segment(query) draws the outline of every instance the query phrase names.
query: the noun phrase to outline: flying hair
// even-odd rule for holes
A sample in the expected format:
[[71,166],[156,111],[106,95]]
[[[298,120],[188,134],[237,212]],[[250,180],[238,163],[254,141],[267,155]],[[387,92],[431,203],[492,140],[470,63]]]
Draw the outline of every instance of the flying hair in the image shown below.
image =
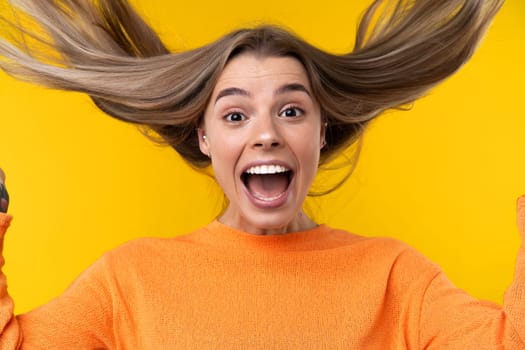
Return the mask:
[[[503,0],[374,0],[361,18],[353,50],[345,54],[334,54],[318,49],[287,30],[269,25],[236,30],[203,47],[181,52],[170,52],[155,32],[125,0],[13,0],[0,20],[8,29],[0,40],[0,68],[16,78],[52,88],[86,93],[102,111],[115,118],[141,126],[147,134],[157,134],[164,143],[169,144],[194,168],[206,168],[210,163],[209,158],[200,152],[196,131],[202,120],[205,109],[220,73],[231,58],[245,52],[266,56],[287,56],[296,58],[303,64],[310,80],[313,93],[320,105],[323,121],[327,123],[326,145],[321,151],[321,166],[357,140],[367,123],[388,109],[399,108],[413,102],[456,71],[471,57],[494,16],[502,5]],[[30,18],[39,30],[20,24],[19,18]]]

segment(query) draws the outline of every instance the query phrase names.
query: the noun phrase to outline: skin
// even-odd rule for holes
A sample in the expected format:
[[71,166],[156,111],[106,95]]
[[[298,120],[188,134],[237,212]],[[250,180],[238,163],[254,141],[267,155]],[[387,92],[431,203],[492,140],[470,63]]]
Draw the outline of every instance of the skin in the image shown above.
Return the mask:
[[[250,53],[244,53],[232,59],[226,66],[220,76],[206,110],[203,123],[198,132],[201,151],[210,157],[216,179],[230,202],[219,221],[236,229],[255,234],[280,234],[310,229],[317,225],[303,212],[302,205],[317,172],[320,152],[325,142],[325,132],[318,103],[313,96],[306,71],[299,61],[291,57],[263,57]],[[285,201],[277,206],[265,207],[253,203],[241,178],[242,173],[254,162],[276,163],[284,164],[293,170],[294,175],[289,187]]]

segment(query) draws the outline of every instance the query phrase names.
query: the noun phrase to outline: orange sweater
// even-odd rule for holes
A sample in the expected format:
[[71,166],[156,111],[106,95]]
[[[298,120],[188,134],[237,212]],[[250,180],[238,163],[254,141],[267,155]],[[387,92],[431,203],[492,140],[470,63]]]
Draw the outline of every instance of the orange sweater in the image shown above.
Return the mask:
[[[186,236],[167,239],[142,239],[134,241],[106,254],[79,277],[62,296],[27,314],[13,317],[13,302],[6,292],[5,276],[0,274],[0,349],[149,349],[450,349],[525,349],[525,250],[520,251],[514,284],[507,291],[504,307],[476,300],[452,285],[438,267],[409,247],[393,239],[366,238],[324,226],[307,231],[273,236],[257,236],[237,231],[216,221]],[[11,218],[0,214],[0,238],[4,234]]]

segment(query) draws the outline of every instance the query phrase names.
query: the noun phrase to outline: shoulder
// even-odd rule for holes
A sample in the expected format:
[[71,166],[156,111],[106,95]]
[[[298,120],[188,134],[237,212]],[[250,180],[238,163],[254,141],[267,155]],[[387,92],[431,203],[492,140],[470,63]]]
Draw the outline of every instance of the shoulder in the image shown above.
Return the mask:
[[330,228],[330,235],[332,239],[358,246],[358,248],[368,253],[372,253],[390,256],[396,256],[403,255],[412,256],[415,258],[420,258],[423,256],[409,245],[395,238],[379,236],[365,236],[356,234],[342,229]]
[[106,253],[103,258],[109,261],[117,261],[124,262],[128,264],[139,261],[143,262],[161,259],[167,259],[171,257],[185,255],[184,252],[188,252],[190,244],[192,243],[187,240],[188,234],[172,237],[146,237],[134,239],[124,243]]
[[125,289],[127,294],[137,290],[142,290],[150,285],[159,287],[164,285],[166,280],[180,280],[190,267],[198,254],[195,254],[195,248],[190,248],[190,243],[186,242],[185,236],[177,236],[172,238],[154,237],[137,238],[124,243],[105,253],[86,271],[89,276],[95,277],[107,286],[113,286],[109,289]]
[[440,267],[411,246],[395,238],[385,237],[360,236],[344,230],[336,229],[332,229],[331,235],[342,241],[348,242],[348,245],[341,244],[339,250],[343,252],[342,257],[350,260],[354,263],[359,265],[363,269],[370,271],[375,271],[380,274],[387,275],[392,279],[410,281],[408,280],[423,278],[428,281],[441,272]]

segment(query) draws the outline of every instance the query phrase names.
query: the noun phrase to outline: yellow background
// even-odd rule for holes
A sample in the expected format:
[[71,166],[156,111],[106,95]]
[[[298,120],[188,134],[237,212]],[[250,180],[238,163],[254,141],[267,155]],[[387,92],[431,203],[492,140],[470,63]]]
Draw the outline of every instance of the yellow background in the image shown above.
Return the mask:
[[[520,237],[514,225],[515,198],[525,191],[525,41],[525,3],[520,0],[508,0],[474,59],[457,74],[416,104],[412,111],[389,113],[373,123],[365,135],[363,151],[355,173],[342,189],[309,205],[320,221],[365,235],[393,236],[407,242],[441,265],[454,282],[477,297],[501,302],[503,292],[511,280]],[[141,236],[171,236],[185,233],[212,220],[221,204],[221,195],[211,180],[190,170],[172,150],[153,145],[134,128],[100,114],[85,95],[53,91],[17,82],[2,74],[0,78],[0,166],[5,169],[12,200],[10,212],[16,217],[5,241],[9,290],[17,304],[17,313],[29,310],[57,295],[84,269],[104,252],[125,241]],[[267,22],[285,25],[314,44],[336,53],[351,49],[357,19],[365,7],[366,1],[341,1],[316,2],[271,0],[254,2],[226,0],[181,2],[156,0],[134,2],[172,48],[181,49],[202,45],[239,26]]]

